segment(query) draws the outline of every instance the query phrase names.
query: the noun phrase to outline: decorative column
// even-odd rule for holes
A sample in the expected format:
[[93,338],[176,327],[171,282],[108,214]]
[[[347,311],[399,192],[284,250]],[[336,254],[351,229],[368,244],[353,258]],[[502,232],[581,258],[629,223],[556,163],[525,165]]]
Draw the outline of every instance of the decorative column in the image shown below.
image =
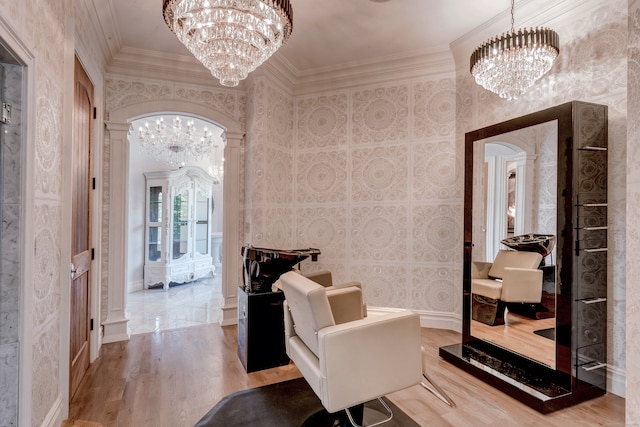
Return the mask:
[[224,152],[224,179],[223,202],[223,226],[222,293],[223,298],[221,327],[237,323],[238,289],[242,279],[240,232],[240,223],[243,217],[240,211],[240,184],[241,162],[241,148],[244,134],[236,132],[226,132],[227,142]]
[[110,156],[109,163],[110,167],[109,206],[109,244],[107,317],[103,323],[103,343],[107,343],[126,340],[130,337],[127,326],[128,320],[125,315],[127,288],[127,247],[126,243],[128,202],[128,176],[129,162],[127,133],[129,129],[129,123],[122,123],[106,122],[106,128],[109,133],[110,145]]

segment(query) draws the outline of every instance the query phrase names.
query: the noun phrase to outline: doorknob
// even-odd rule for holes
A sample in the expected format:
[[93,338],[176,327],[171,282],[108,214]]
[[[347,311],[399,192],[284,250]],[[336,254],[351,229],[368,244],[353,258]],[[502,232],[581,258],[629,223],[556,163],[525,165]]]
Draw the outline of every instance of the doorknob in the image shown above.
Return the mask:
[[72,280],[74,278],[76,271],[77,273],[77,268],[75,267],[73,263],[71,263],[70,266],[70,276]]

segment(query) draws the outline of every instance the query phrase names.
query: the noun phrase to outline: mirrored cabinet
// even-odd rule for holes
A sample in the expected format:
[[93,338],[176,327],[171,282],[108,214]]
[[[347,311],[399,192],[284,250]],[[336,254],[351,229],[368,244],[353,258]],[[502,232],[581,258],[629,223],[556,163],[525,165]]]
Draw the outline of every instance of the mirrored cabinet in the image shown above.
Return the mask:
[[144,277],[144,288],[162,286],[166,291],[171,283],[183,283],[214,275],[215,271],[211,250],[210,238],[212,215],[212,177],[199,167],[185,167],[175,171],[145,172],[146,186],[145,254]]

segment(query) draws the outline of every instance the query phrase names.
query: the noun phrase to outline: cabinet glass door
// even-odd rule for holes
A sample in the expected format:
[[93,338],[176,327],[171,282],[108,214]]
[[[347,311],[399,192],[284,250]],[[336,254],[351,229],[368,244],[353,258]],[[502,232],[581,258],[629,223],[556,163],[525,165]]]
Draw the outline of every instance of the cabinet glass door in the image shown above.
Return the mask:
[[162,190],[162,186],[154,186],[149,188],[149,208],[147,221],[148,223],[148,261],[161,261],[162,253],[162,199],[163,195]]
[[177,260],[189,252],[188,247],[188,219],[189,195],[188,190],[185,190],[174,197],[173,210],[173,249],[172,258]]
[[198,193],[196,200],[195,231],[195,248],[196,252],[202,255],[208,254],[209,242],[209,198]]

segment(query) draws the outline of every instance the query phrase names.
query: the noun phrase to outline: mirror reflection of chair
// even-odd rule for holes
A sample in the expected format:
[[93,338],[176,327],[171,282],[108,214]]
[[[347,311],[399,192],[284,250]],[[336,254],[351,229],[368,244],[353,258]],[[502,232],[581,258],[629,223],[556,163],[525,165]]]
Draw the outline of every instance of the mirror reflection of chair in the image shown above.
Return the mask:
[[[394,415],[381,396],[419,384],[423,378],[423,364],[419,315],[408,310],[364,317],[361,287],[356,286],[336,287],[325,287],[292,270],[282,275],[280,280],[285,296],[285,344],[287,353],[329,413],[345,410],[351,424],[357,426],[362,424],[363,404],[377,398],[388,413],[384,419],[374,422],[371,426],[383,424],[391,420]],[[441,388],[435,386],[439,393],[450,401]]]
[[510,250],[500,250],[492,263],[486,262],[473,262],[472,269],[472,319],[492,326],[505,324],[504,313],[508,303],[540,303],[542,298],[543,271],[538,268],[542,260],[542,255],[536,252],[530,252]]

